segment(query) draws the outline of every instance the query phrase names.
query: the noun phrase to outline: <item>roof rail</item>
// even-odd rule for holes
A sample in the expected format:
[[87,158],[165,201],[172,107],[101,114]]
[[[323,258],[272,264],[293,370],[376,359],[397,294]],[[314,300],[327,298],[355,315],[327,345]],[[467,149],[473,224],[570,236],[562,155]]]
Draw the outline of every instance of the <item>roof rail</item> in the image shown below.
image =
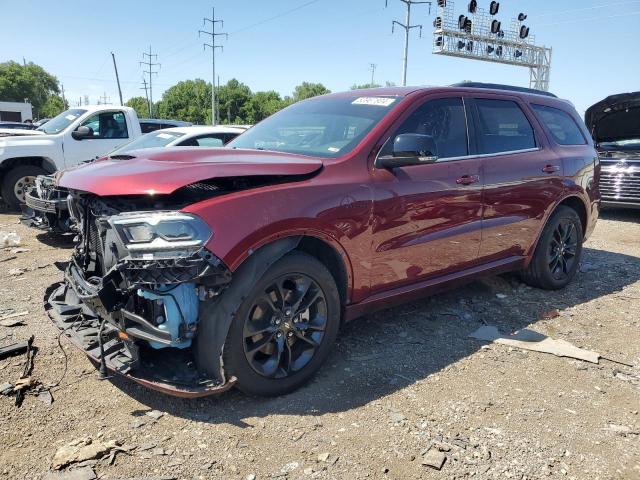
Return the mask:
[[459,82],[461,83],[452,84],[451,87],[466,87],[470,88],[491,89],[511,91],[533,94],[542,95],[557,98],[555,94],[548,92],[531,88],[521,87],[509,85],[489,83],[477,82]]

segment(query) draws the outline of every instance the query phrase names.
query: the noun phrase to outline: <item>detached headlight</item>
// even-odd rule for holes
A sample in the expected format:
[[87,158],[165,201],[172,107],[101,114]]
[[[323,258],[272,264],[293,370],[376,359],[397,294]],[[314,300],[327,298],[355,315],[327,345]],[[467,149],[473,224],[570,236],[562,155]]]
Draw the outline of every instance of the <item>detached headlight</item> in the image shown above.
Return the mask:
[[199,218],[193,215],[179,212],[146,212],[142,213],[128,213],[112,216],[109,221],[126,247],[131,252],[139,252],[186,251],[192,251],[202,246],[208,241],[212,234],[208,226]]

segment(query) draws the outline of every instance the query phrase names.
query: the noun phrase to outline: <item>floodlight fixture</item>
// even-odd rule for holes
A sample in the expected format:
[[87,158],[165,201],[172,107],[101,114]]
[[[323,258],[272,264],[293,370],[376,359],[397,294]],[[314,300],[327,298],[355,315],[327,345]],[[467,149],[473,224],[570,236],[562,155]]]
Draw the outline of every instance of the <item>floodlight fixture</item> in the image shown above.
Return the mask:
[[487,54],[489,54],[493,53],[495,49],[492,45],[488,45],[486,49],[487,50]]
[[446,0],[438,0],[437,3],[438,7],[443,8],[447,7],[446,6]]
[[472,0],[469,2],[468,9],[469,13],[474,14],[476,13],[478,5],[477,0]]
[[489,11],[491,15],[495,15],[498,13],[500,4],[496,1],[492,1],[490,5],[490,7]]
[[496,48],[496,55],[498,56],[502,56],[503,52],[503,48],[501,45]]
[[520,39],[526,39],[529,35],[529,31],[530,31],[529,27],[522,25],[520,28],[519,35]]
[[523,21],[527,18],[527,15],[523,13],[519,13],[518,18],[517,16],[518,20],[518,21],[522,22]]
[[518,50],[516,50],[514,54],[515,58],[518,58],[522,57],[523,53],[522,51]]
[[497,20],[494,19],[491,23],[491,33],[495,34],[499,34],[501,30],[501,22]]

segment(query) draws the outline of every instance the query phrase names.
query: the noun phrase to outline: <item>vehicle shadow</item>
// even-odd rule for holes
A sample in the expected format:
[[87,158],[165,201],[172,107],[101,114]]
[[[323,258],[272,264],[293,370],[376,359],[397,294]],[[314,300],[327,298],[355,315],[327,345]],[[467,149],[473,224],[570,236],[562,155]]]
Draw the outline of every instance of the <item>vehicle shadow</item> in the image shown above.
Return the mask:
[[36,238],[39,242],[51,247],[60,248],[72,248],[75,244],[74,239],[76,235],[74,234],[62,234],[45,231],[37,234]]
[[640,209],[604,209],[600,211],[600,218],[606,220],[625,222],[634,223],[640,223]]
[[121,378],[112,380],[116,386],[151,409],[158,409],[176,416],[197,421],[248,426],[243,419],[277,414],[318,416],[325,413],[346,411],[374,401],[436,373],[479,350],[484,343],[467,336],[484,323],[496,326],[503,333],[509,334],[536,323],[545,313],[555,309],[561,310],[619,291],[640,279],[640,258],[586,247],[583,252],[583,263],[591,265],[588,272],[578,273],[574,282],[564,290],[552,292],[530,288],[521,283],[514,274],[487,278],[447,292],[361,318],[344,326],[331,356],[311,383],[288,395],[275,398],[252,398],[234,389],[220,396],[189,400],[171,397],[149,390]]

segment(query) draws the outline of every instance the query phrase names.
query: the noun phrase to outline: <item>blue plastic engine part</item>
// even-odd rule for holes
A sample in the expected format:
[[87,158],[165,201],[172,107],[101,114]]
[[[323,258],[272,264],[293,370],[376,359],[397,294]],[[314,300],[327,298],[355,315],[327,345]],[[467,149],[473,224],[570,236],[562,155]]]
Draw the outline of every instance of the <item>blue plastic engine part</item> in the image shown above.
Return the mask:
[[[168,346],[179,348],[186,348],[191,346],[191,338],[183,338],[191,336],[188,334],[193,332],[198,319],[198,312],[199,302],[194,283],[184,283],[176,286],[162,286],[153,291],[138,289],[138,295],[144,298],[152,301],[161,302],[164,312],[161,322],[157,325],[159,329],[168,331],[171,335],[172,341],[171,345],[168,345],[156,342],[148,342],[152,347],[158,349],[165,348]],[[180,328],[182,324],[182,331],[187,333],[181,340],[180,335]]]

